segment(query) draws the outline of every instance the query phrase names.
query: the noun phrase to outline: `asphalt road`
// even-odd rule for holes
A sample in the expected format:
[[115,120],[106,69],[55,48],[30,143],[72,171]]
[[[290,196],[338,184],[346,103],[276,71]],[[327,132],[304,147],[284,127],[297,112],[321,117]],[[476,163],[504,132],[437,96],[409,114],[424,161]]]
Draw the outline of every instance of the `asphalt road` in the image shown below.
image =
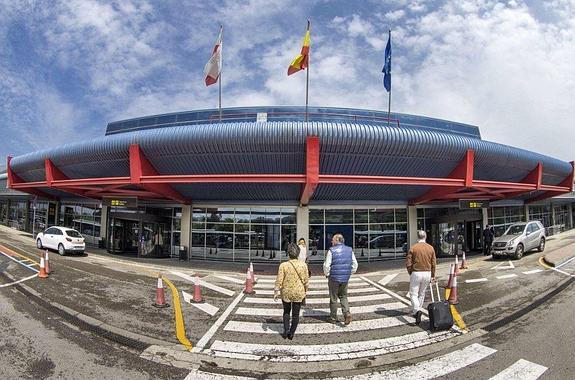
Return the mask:
[[138,353],[114,346],[108,341],[88,333],[82,332],[42,309],[28,302],[21,293],[12,290],[2,289],[0,295],[0,378],[5,379],[96,379],[151,379],[155,378],[170,379],[183,379],[189,371],[153,363],[139,358]]

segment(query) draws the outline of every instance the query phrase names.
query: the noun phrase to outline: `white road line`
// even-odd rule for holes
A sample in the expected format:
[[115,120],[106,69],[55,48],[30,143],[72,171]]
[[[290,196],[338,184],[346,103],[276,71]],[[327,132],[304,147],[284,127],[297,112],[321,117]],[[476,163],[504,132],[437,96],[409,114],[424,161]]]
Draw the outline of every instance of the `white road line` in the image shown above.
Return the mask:
[[221,380],[219,379],[228,380],[251,380],[256,378],[242,376],[230,375],[211,373],[202,371],[198,369],[193,369],[186,377],[184,380]]
[[475,283],[482,282],[486,282],[489,280],[486,278],[477,278],[475,279],[471,279],[465,280],[465,283]]
[[[445,331],[437,333],[431,333],[427,331],[375,340],[332,344],[308,345],[255,344],[215,340],[210,349],[212,355],[231,358],[239,358],[251,360],[266,360],[276,362],[336,361],[370,356],[374,356],[411,349],[441,341],[460,335],[460,333],[449,331]],[[453,359],[454,363],[460,359]]]
[[[263,283],[261,279],[260,279],[256,285],[254,285],[254,289],[258,290],[259,289],[273,289],[275,285],[273,284],[275,283]],[[319,290],[324,289],[328,289],[328,283],[326,282],[324,283],[313,283],[309,285],[309,289]],[[365,283],[361,282],[352,282],[348,283],[348,289],[350,288],[365,287],[366,285]]]
[[212,316],[216,314],[219,310],[220,309],[210,304],[205,302],[203,303],[195,303],[191,301],[193,297],[192,296],[192,295],[186,292],[182,291],[184,301],[189,303],[191,305],[203,311]]
[[38,276],[38,274],[34,274],[34,275],[24,278],[21,279],[10,283],[0,285],[0,288],[2,288],[14,285],[28,280],[34,278]]
[[222,279],[233,283],[242,285],[245,284],[245,279],[243,280],[227,276],[223,275],[211,275],[214,277]]
[[[339,324],[327,323],[299,323],[296,334],[314,334],[339,333],[363,331],[367,331],[399,326],[405,325],[414,322],[414,318],[407,316],[393,317],[354,321],[349,326],[343,326]],[[223,330],[228,331],[261,334],[277,334],[283,332],[283,323],[251,322],[229,321]]]
[[[309,281],[310,284],[328,284],[328,279],[324,276],[320,276],[323,278],[310,278]],[[258,283],[275,283],[276,279],[274,277],[273,279],[267,278],[260,278],[259,280],[258,278]],[[348,284],[361,282],[363,281],[359,278],[355,277],[351,277]]]
[[520,359],[511,366],[507,368],[503,371],[493,377],[490,378],[490,380],[535,380],[541,376],[548,368],[537,364],[533,363],[523,359]]
[[[406,308],[406,306],[400,303],[396,302],[394,303],[387,303],[374,305],[350,307],[351,314],[364,314],[387,310],[401,310]],[[239,307],[235,314],[238,315],[265,316],[283,316],[283,311],[282,304],[278,299],[277,308],[251,308]],[[322,309],[303,309],[303,316],[330,316],[330,308],[324,308]]]
[[387,275],[382,278],[378,283],[383,286],[387,285],[390,282],[400,273],[395,273],[393,274]]
[[572,258],[561,264],[554,268],[559,268],[565,265],[574,260],[575,260],[575,257]]
[[536,270],[527,271],[522,273],[528,275],[537,273],[542,272],[544,271],[541,269],[534,269]]
[[37,273],[40,271],[32,267],[32,265],[25,264],[25,263],[1,251],[0,252],[0,253],[9,259],[25,267]]
[[505,279],[510,278],[517,277],[517,274],[510,274],[506,275],[498,276],[495,278],[500,279]]
[[515,267],[511,260],[508,261],[508,266],[501,267],[503,266],[500,265],[504,264],[504,262],[500,263],[490,269],[514,269]]
[[357,380],[378,379],[395,380],[412,379],[425,380],[447,375],[453,372],[468,366],[485,358],[496,352],[494,349],[475,343],[460,350],[454,351],[445,355],[415,364],[394,370],[358,375],[349,377],[335,378],[332,380],[337,380],[352,379]]
[[551,267],[550,269],[568,276],[575,277],[575,274],[571,274],[561,270],[554,267]]
[[[352,303],[355,302],[362,302],[369,301],[382,300],[391,298],[391,296],[384,294],[371,294],[373,295],[356,296],[348,297],[348,302]],[[271,298],[263,298],[249,297],[244,300],[245,303],[260,304],[278,304]],[[329,298],[306,298],[306,304],[329,304],[330,300]]]
[[[375,292],[379,292],[379,289],[372,287],[367,288],[348,288],[348,294],[368,293]],[[307,290],[307,296],[316,295],[329,295],[329,291],[327,290]],[[274,291],[271,289],[257,289],[256,292],[256,296],[263,295],[273,295]]]
[[205,346],[217,331],[233,310],[241,300],[245,294],[240,293],[222,314],[214,324],[210,328],[204,335],[196,344],[192,351],[193,352],[202,352]]
[[[228,296],[232,296],[236,293],[234,291],[220,287],[216,285],[209,283],[204,280],[200,278],[200,285],[210,289]],[[188,275],[177,271],[170,271],[171,274],[178,276],[191,282],[192,283],[194,283],[194,277]]]
[[[390,290],[385,287],[378,284],[362,276],[361,278],[366,282],[371,285],[385,292],[400,301],[409,306],[411,306],[411,301]],[[427,311],[423,311],[425,315],[427,315]]]

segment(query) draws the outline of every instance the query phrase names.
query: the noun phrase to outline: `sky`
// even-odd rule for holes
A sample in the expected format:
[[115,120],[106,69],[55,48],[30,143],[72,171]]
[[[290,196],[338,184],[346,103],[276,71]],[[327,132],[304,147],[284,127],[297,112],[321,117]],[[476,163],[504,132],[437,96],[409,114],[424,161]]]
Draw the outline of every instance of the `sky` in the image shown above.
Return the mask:
[[305,105],[305,72],[287,76],[288,63],[300,52],[307,19],[311,19],[310,105],[387,110],[388,97],[382,83],[382,69],[388,29],[392,29],[392,112],[415,114],[477,125],[484,139],[549,155],[567,161],[575,160],[573,114],[575,107],[575,0],[523,1],[456,0],[448,1],[398,0],[329,1],[223,0],[198,1],[164,0],[134,0],[112,1],[81,0],[51,1],[0,0],[0,166],[6,157],[103,136],[107,122],[140,116],[217,107],[218,88],[204,85],[203,68],[211,54],[221,23],[224,27],[223,48],[223,106]]

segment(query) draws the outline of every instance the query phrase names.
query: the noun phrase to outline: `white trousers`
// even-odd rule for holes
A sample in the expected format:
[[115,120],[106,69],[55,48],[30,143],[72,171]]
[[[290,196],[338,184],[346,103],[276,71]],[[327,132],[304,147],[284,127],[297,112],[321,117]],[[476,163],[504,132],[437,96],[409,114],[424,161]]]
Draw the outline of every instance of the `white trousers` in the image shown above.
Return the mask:
[[412,305],[412,314],[414,315],[421,309],[423,305],[427,288],[430,283],[431,279],[431,271],[422,272],[418,272],[414,271],[410,276],[410,297]]

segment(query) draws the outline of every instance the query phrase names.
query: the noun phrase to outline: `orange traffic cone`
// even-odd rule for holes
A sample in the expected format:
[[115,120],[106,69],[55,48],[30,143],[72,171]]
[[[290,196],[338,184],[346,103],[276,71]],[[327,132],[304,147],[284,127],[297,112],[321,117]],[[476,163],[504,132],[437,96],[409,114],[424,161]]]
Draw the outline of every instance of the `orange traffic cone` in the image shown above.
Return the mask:
[[462,254],[462,260],[461,264],[460,269],[467,269],[466,262],[465,250]]
[[194,290],[193,297],[190,302],[197,303],[201,303],[205,302],[201,295],[200,280],[198,275],[196,273],[194,280]]
[[448,281],[446,288],[451,289],[453,283],[453,279],[455,276],[454,264],[450,264],[450,271]]
[[165,308],[169,306],[165,301],[165,297],[163,284],[162,275],[160,272],[158,275],[156,293],[156,300],[154,304],[153,305],[158,308]]
[[453,278],[453,282],[450,292],[448,300],[451,305],[453,305],[458,304],[457,291],[457,276],[454,276]]
[[38,277],[43,279],[49,277],[45,269],[45,261],[43,255],[43,253],[40,259],[40,270],[38,276]]
[[455,254],[455,276],[458,276],[459,274],[459,267],[458,256],[459,255]]
[[255,292],[253,289],[253,280],[251,275],[249,269],[248,269],[246,277],[246,281],[245,285],[244,294],[255,294]]
[[252,278],[253,284],[257,284],[257,279],[256,279],[254,271],[252,262],[250,262],[249,270],[251,274]]
[[48,276],[51,272],[49,262],[49,253],[47,249],[45,252],[45,271]]

